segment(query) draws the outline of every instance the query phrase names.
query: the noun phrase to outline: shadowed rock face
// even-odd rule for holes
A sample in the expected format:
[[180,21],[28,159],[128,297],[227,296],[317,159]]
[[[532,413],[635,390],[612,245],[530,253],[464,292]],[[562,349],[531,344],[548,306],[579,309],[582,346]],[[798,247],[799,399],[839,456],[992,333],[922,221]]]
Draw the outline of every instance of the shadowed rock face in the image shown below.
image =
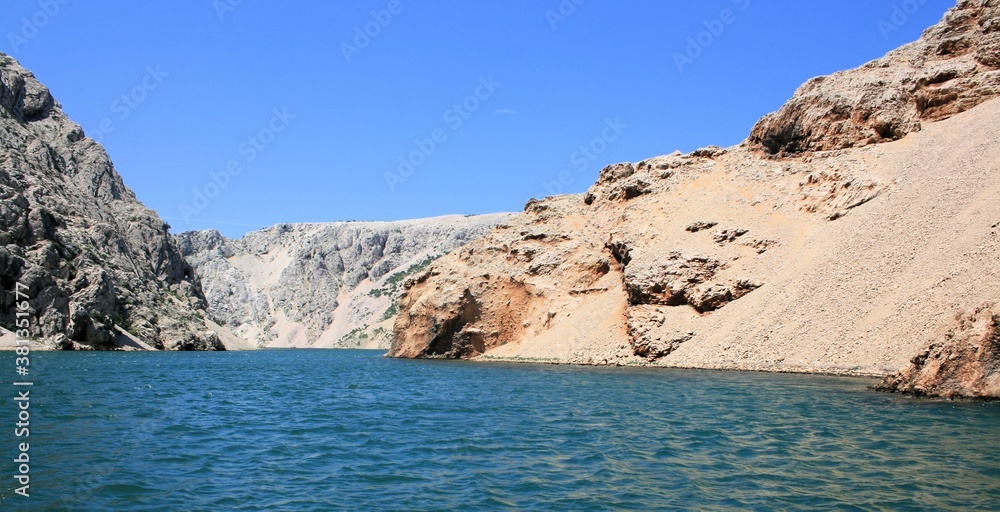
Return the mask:
[[[528,201],[523,213],[497,226],[490,234],[440,259],[405,284],[389,356],[765,370],[885,376],[936,340],[947,310],[967,310],[996,298],[1000,283],[1000,242],[995,223],[1000,216],[1000,135],[996,119],[1000,113],[997,62],[992,56],[1000,15],[994,1],[962,1],[920,40],[862,68],[811,81],[780,111],[761,120],[748,140],[736,148],[707,147],[696,151],[607,166],[587,193]],[[945,396],[991,396],[995,365],[987,362],[919,369],[948,375],[919,389],[926,395],[946,381]],[[989,361],[982,342],[973,350],[955,349],[960,361]]]
[[122,330],[127,330],[158,349],[222,349],[217,335],[204,328],[205,301],[190,266],[183,260],[164,222],[152,211],[143,206],[127,188],[102,147],[86,136],[81,128],[67,118],[46,87],[10,57],[0,54],[0,255],[3,323],[13,325],[14,283],[25,284],[36,319],[31,319],[30,335],[62,348],[108,349],[117,347]]
[[181,250],[199,276],[213,316],[241,337],[261,346],[344,347],[387,348],[397,300],[402,291],[402,279],[424,268],[432,260],[484,235],[497,223],[508,218],[511,213],[477,216],[453,216],[393,222],[343,222],[312,224],[284,224],[252,232],[237,240],[229,239],[214,231],[189,232],[177,235]]
[[860,68],[810,80],[797,91],[792,99],[778,111],[761,119],[753,129],[747,142],[751,147],[772,154],[791,154],[849,148],[899,139],[909,133],[920,130],[923,123],[942,120],[969,109],[1000,94],[1000,3],[996,0],[961,0],[939,24],[927,30],[919,41],[902,47]]
[[965,314],[957,316],[951,328],[942,338],[912,358],[908,367],[885,377],[875,389],[881,391],[895,392],[920,396],[948,398],[966,397],[979,398],[1000,398],[1000,310],[994,305],[985,305]]

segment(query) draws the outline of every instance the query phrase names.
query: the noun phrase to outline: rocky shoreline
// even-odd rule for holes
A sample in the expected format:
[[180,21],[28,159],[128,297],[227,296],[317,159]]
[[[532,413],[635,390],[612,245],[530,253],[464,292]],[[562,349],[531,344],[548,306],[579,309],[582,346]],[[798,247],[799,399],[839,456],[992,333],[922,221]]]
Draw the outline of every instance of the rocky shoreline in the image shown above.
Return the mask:
[[622,368],[663,369],[674,369],[733,372],[768,373],[847,377],[880,381],[888,376],[884,373],[875,373],[849,369],[812,368],[808,367],[784,367],[749,365],[736,366],[714,365],[667,365],[654,363],[644,360],[637,360],[625,362],[617,361],[612,363],[598,362],[590,362],[575,360],[565,361],[557,359],[537,359],[513,357],[493,356],[487,354],[470,359],[466,361],[484,363],[513,363],[594,367]]

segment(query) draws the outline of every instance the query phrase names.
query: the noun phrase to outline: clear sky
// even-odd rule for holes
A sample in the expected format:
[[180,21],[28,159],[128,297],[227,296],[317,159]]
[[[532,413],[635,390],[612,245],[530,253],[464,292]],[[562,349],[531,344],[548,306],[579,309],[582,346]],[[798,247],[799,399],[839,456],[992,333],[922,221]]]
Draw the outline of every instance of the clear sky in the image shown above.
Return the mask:
[[791,0],[618,1],[600,0],[511,0],[484,2],[390,0],[348,1],[180,0],[149,2],[85,0],[4,1],[1,49],[35,72],[89,136],[102,141],[127,184],[178,231],[215,228],[230,236],[277,223],[346,220],[383,220],[520,210],[528,198],[586,190],[604,165],[713,145],[739,144],[759,117],[780,107],[807,78],[858,66],[916,38],[954,4],[954,0],[842,0],[835,2]]

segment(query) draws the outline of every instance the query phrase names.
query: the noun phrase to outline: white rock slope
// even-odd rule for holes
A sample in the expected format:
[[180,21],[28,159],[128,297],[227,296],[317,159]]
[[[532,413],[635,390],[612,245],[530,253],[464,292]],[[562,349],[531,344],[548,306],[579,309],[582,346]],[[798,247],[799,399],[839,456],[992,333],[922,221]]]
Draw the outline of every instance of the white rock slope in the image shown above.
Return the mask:
[[341,222],[314,224],[282,224],[249,233],[241,239],[231,240],[212,230],[182,233],[177,237],[182,253],[200,277],[211,315],[239,336],[260,347],[388,348],[398,299],[405,278],[427,266],[432,260],[485,235],[497,224],[509,218],[511,214],[492,214],[479,216],[451,216],[395,222]]

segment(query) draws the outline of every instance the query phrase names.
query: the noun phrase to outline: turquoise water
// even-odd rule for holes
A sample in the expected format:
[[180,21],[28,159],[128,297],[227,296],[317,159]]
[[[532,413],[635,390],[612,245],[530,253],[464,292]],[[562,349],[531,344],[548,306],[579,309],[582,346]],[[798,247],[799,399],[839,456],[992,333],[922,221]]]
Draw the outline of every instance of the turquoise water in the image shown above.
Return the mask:
[[[374,352],[291,350],[221,353],[34,353],[31,396],[30,498],[14,495],[13,463],[5,463],[0,510],[81,510],[110,511],[531,509],[540,510],[740,509],[945,510],[1000,510],[1000,404],[921,401],[868,392],[866,380],[765,374],[386,360]],[[8,462],[17,456],[14,401],[4,397],[0,415],[2,452]],[[13,374],[13,354],[0,355],[0,377]],[[11,399],[16,391],[7,377],[0,386]]]

